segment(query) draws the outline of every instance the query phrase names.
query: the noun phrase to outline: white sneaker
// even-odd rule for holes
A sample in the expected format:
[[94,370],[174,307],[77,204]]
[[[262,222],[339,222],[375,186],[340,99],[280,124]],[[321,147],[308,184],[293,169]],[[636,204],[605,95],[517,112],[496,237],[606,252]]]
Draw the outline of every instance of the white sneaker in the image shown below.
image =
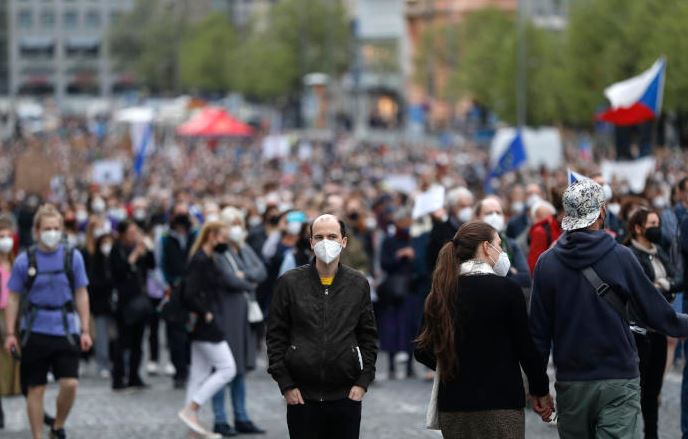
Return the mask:
[[159,368],[157,363],[155,362],[148,362],[146,368],[147,374],[150,375],[157,375],[159,372]]
[[171,364],[169,363],[165,365],[163,369],[163,373],[168,376],[174,376],[176,372],[176,370],[174,366]]
[[179,419],[193,432],[202,436],[206,438],[213,438],[218,439],[222,437],[221,435],[216,433],[210,432],[204,429],[198,422],[191,413],[189,413],[186,409],[182,409],[178,414]]

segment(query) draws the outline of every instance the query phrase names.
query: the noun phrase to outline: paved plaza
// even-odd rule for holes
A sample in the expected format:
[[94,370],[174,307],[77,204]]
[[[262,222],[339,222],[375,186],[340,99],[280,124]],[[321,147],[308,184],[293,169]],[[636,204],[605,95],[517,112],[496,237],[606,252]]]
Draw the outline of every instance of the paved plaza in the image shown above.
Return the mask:
[[[183,403],[184,392],[172,389],[169,378],[151,377],[147,380],[151,385],[150,389],[129,394],[116,394],[110,391],[109,382],[86,376],[82,381],[77,402],[67,425],[68,437],[80,439],[151,438],[188,438],[187,431],[175,415]],[[364,403],[361,438],[368,439],[436,438],[440,434],[423,429],[425,409],[431,388],[431,383],[418,379],[390,381],[381,376],[368,393]],[[263,368],[250,375],[248,383],[248,400],[249,412],[256,423],[269,431],[265,439],[283,439],[288,437],[285,420],[285,406],[274,383]],[[663,390],[660,418],[660,437],[668,439],[679,438],[681,375],[675,372],[668,374]],[[0,438],[30,438],[23,398],[4,398],[3,403],[5,408],[7,428],[0,432]],[[542,423],[530,410],[527,415],[526,426],[528,439],[557,438],[555,428]],[[209,404],[203,409],[202,418],[209,424],[212,416]],[[47,392],[49,400],[53,400],[57,389],[52,384]],[[386,370],[385,364],[380,364],[379,371]]]

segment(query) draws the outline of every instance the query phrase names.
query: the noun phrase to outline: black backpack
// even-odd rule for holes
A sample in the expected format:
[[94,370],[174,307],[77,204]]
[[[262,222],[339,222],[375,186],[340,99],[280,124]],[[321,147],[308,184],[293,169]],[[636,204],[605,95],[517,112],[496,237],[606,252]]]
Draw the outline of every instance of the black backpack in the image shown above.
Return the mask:
[[[67,316],[75,311],[74,303],[75,283],[73,268],[73,258],[74,248],[66,246],[66,243],[63,247],[63,258],[64,264],[62,270],[46,271],[39,271],[37,260],[37,248],[35,245],[29,248],[26,252],[28,265],[27,268],[27,275],[24,287],[24,293],[22,298],[20,315],[26,317],[26,326],[22,334],[21,345],[25,346],[31,334],[33,325],[39,310],[61,311],[64,331],[67,339],[71,345],[76,346],[76,342],[73,336],[69,331],[68,319]],[[33,304],[30,300],[30,293],[36,279],[39,274],[65,274],[68,280],[71,294],[70,299],[60,306],[49,306]]]

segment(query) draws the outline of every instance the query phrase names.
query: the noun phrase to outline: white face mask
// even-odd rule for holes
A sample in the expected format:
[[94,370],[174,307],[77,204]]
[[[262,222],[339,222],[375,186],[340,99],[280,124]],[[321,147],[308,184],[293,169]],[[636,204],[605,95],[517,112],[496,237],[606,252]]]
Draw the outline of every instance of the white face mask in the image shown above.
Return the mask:
[[608,209],[610,213],[615,214],[613,215],[618,216],[620,212],[621,206],[617,203],[613,203],[608,205]]
[[366,218],[365,222],[367,230],[373,230],[377,228],[377,221],[373,216]]
[[122,221],[126,219],[127,215],[125,210],[121,208],[114,208],[109,210],[109,216],[115,220],[118,221]]
[[657,209],[664,209],[667,205],[667,200],[662,196],[657,196],[653,198],[652,202],[653,206]]
[[612,189],[610,185],[608,184],[604,184],[602,187],[604,196],[606,201],[608,202],[612,199],[613,195]]
[[252,216],[248,218],[248,223],[251,228],[257,227],[257,226],[261,225],[262,221],[261,217],[256,216]]
[[59,243],[62,238],[62,232],[58,230],[50,230],[48,231],[43,231],[40,235],[40,239],[43,244],[50,249],[56,249]]
[[314,247],[314,251],[317,258],[321,261],[328,265],[338,258],[343,248],[341,244],[335,241],[331,240],[324,239],[316,244]]
[[212,213],[210,214],[208,214],[205,218],[205,222],[215,222],[220,220],[220,216],[218,214]]
[[530,196],[529,196],[526,203],[529,208],[535,205],[537,202],[541,200],[541,197],[538,195],[534,194]]
[[97,198],[93,200],[91,207],[94,213],[102,213],[104,212],[106,207],[105,203],[102,199],[98,198]]
[[0,253],[6,254],[11,252],[14,246],[14,241],[12,237],[5,237],[0,239]]
[[458,220],[463,223],[467,222],[471,220],[473,215],[473,209],[470,207],[465,207],[461,209],[460,210],[458,214]]
[[510,269],[511,264],[509,259],[507,253],[502,251],[490,243],[487,243],[494,249],[500,251],[500,254],[496,262],[493,263],[493,269],[498,276],[505,277],[508,273]]
[[107,257],[108,256],[110,255],[112,248],[112,244],[110,243],[104,243],[100,246],[100,250],[103,255]]
[[142,221],[146,219],[147,215],[146,210],[141,208],[139,208],[135,210],[133,215],[135,220],[140,221]]
[[76,219],[78,223],[83,223],[87,221],[88,219],[88,212],[84,210],[78,210],[75,215]]
[[501,233],[505,227],[505,220],[504,215],[494,212],[484,217],[483,221],[488,224]]
[[287,224],[287,233],[291,235],[299,235],[301,232],[302,227],[302,223],[298,222],[290,222],[288,223]]
[[229,230],[229,239],[233,242],[239,244],[243,243],[243,242],[245,238],[245,233],[243,227],[238,225],[234,225],[236,226],[232,226]]
[[518,202],[513,202],[511,205],[511,210],[512,214],[516,215],[520,215],[525,209],[525,203],[524,203],[520,201],[516,201]]

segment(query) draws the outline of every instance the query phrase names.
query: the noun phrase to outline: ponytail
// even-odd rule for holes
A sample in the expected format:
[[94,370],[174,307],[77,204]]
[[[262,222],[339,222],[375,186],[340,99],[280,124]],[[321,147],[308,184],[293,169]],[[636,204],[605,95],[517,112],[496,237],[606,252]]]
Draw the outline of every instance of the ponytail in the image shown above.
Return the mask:
[[436,268],[433,274],[431,291],[426,300],[424,310],[424,319],[425,323],[419,336],[416,341],[420,349],[430,351],[434,353],[441,371],[442,379],[446,380],[454,377],[457,367],[457,359],[455,345],[455,332],[454,315],[458,284],[460,262],[457,257],[454,242],[450,241],[442,247],[438,256]]
[[481,221],[470,221],[462,226],[451,241],[443,246],[438,256],[436,267],[433,273],[431,290],[426,300],[424,310],[424,324],[420,334],[416,340],[418,349],[435,354],[440,370],[441,378],[444,382],[455,378],[458,368],[458,361],[455,342],[460,330],[460,322],[455,321],[459,293],[460,264],[474,258],[479,245],[484,242],[491,242],[497,233],[495,229]]

